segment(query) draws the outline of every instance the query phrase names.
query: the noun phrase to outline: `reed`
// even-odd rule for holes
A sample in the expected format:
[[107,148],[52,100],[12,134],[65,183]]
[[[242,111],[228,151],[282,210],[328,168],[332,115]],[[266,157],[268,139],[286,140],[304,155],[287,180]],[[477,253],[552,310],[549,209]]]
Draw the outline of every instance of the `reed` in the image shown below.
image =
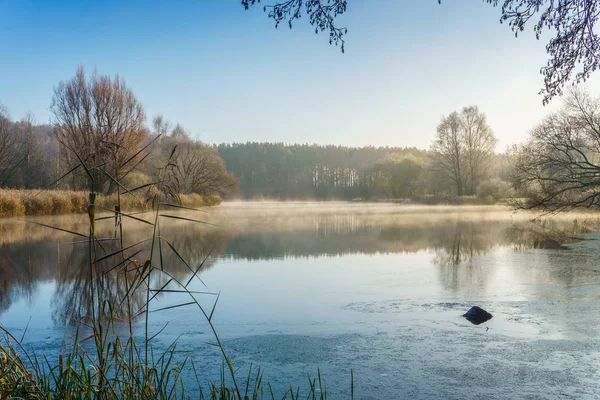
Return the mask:
[[[45,215],[78,214],[87,212],[87,201],[88,193],[81,191],[51,190],[32,190],[0,189],[0,217],[15,217]],[[98,194],[96,202],[100,209],[114,209],[115,205],[120,205],[122,210],[136,211],[153,210],[149,200],[155,198],[166,201],[166,198],[160,198],[159,194],[152,192],[150,196],[134,195],[126,192],[121,194],[105,195]],[[216,206],[222,202],[218,196],[204,196],[193,194],[180,194],[174,197],[177,203],[192,208]]]
[[[87,243],[88,271],[87,295],[78,301],[87,306],[85,314],[72,319],[77,331],[70,343],[56,359],[51,359],[23,346],[26,331],[19,339],[0,325],[0,398],[49,399],[184,399],[189,398],[235,400],[276,398],[268,383],[264,384],[262,370],[250,368],[247,377],[239,378],[213,324],[213,319],[219,296],[209,291],[195,292],[189,289],[191,281],[197,280],[203,283],[198,275],[208,257],[198,264],[193,264],[184,258],[168,240],[161,235],[161,225],[165,219],[183,220],[187,223],[202,223],[199,219],[187,218],[172,212],[179,209],[199,211],[184,204],[196,204],[201,200],[205,206],[217,201],[184,195],[180,204],[166,203],[157,194],[150,200],[155,209],[151,219],[125,212],[127,191],[119,189],[114,199],[107,200],[96,194],[93,177],[102,170],[97,171],[81,162],[90,179],[90,190],[82,201],[74,202],[73,197],[80,199],[81,192],[60,192],[42,201],[32,200],[23,202],[24,194],[17,191],[5,191],[3,209],[27,213],[27,206],[40,213],[68,209],[85,209],[89,217],[88,234],[83,234],[56,226],[44,225],[50,229],[67,232]],[[153,335],[150,331],[151,313],[168,311],[185,306],[195,306],[213,337],[212,344],[221,354],[220,378],[213,380],[200,376],[192,358],[179,350],[177,340],[162,350],[155,347],[152,342],[160,332]],[[326,399],[328,393],[319,371],[316,379],[308,377],[307,394],[292,387],[277,398],[297,400],[301,394],[307,399]],[[123,233],[129,219],[151,225],[153,233],[148,239],[134,243],[125,243]],[[163,262],[163,252],[171,251],[189,270],[189,277],[185,281],[169,273]],[[158,309],[155,299],[165,292],[176,292],[188,297],[186,302]],[[115,235],[109,239],[97,237],[97,227],[100,223],[113,223]],[[214,300],[209,310],[200,304],[199,296],[211,296]],[[105,208],[114,210],[114,204],[121,210],[109,216],[102,216],[96,211]],[[195,383],[183,378],[185,371],[195,377]],[[110,289],[112,284],[118,284],[123,290],[117,291]],[[354,392],[353,376],[351,382],[351,397]],[[143,320],[141,330],[137,320]]]

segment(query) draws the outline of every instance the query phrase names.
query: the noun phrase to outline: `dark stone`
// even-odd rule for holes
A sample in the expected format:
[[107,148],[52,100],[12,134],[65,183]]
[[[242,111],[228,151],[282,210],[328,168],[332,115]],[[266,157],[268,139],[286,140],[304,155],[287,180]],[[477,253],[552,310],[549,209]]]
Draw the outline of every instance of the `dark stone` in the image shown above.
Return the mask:
[[473,306],[463,315],[467,320],[476,325],[481,324],[489,320],[493,317],[490,313],[477,306]]

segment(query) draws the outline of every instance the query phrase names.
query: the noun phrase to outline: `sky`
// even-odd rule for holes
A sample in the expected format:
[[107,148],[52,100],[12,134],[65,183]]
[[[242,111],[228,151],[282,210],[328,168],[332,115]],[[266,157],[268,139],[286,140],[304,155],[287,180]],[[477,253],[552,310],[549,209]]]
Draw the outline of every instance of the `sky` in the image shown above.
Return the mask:
[[[441,117],[465,106],[476,105],[484,112],[499,141],[497,151],[501,151],[508,145],[524,141],[528,132],[547,114],[560,106],[560,98],[544,108],[539,91],[543,81],[538,69],[546,63],[545,41],[536,41],[532,26],[516,38],[508,26],[499,23],[500,10],[478,0],[444,0],[441,5],[435,0],[348,0],[348,11],[338,18],[338,25],[347,27],[346,52],[328,44],[327,33],[315,34],[304,17],[290,30],[284,25],[276,29],[261,7],[276,0],[265,0],[247,12],[237,0],[109,1],[76,0],[62,1],[0,0],[0,101],[16,120],[31,112],[38,123],[51,123],[50,105],[54,86],[72,77],[79,65],[89,72],[122,76],[143,104],[150,124],[153,115],[161,114],[173,123],[180,123],[196,137],[209,143],[259,141],[331,144],[355,146],[397,146],[429,148]],[[591,91],[600,89],[600,77],[593,77],[587,85]]]

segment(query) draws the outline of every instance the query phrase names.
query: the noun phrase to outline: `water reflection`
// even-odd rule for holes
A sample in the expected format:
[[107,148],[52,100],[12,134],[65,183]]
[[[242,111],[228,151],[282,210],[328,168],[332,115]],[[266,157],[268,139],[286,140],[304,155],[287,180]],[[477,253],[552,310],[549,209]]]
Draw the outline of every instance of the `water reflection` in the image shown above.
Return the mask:
[[[95,285],[96,295],[100,295],[112,305],[111,313],[115,321],[135,320],[144,303],[143,291],[128,288],[135,281],[136,273],[130,269],[128,271],[122,264],[120,268],[113,268],[123,260],[121,256],[112,256],[98,263],[97,268],[90,270],[89,265],[88,243],[66,244],[59,248],[59,267],[55,278],[56,284],[56,289],[51,301],[53,321],[58,324],[78,325],[79,323],[89,321],[93,309],[92,284]],[[98,245],[96,247],[106,253],[111,254],[120,248],[116,241],[103,241],[102,246]],[[129,291],[132,295],[128,297],[131,306],[132,316],[128,311],[127,304],[123,301]]]
[[[532,223],[530,215],[515,216],[500,208],[489,208],[472,211],[448,208],[413,208],[357,206],[348,208],[307,206],[283,210],[279,207],[259,207],[251,206],[226,207],[204,214],[201,218],[217,225],[216,227],[177,221],[163,222],[161,233],[193,267],[208,259],[202,269],[210,268],[220,259],[268,260],[286,258],[336,256],[351,254],[381,254],[430,252],[432,264],[438,265],[441,285],[453,292],[465,286],[485,285],[491,270],[473,265],[472,260],[499,247],[515,249],[531,248],[541,232],[558,231],[574,236],[598,228],[598,221],[585,216],[560,218]],[[30,297],[39,283],[53,281],[57,284],[52,300],[52,320],[58,324],[67,324],[83,320],[90,314],[90,284],[92,279],[88,267],[87,243],[70,243],[72,236],[40,226],[7,220],[0,223],[0,314],[18,300]],[[128,290],[127,282],[134,280],[134,272],[118,269],[104,275],[104,295],[118,305]],[[187,279],[192,272],[171,250],[163,250],[163,264],[170,274],[180,279]],[[151,237],[151,226],[127,221],[124,240],[125,247]],[[86,222],[84,217],[55,217],[43,219],[44,223],[56,225],[75,231],[85,232]],[[99,236],[109,238],[114,230],[109,222],[98,227]],[[115,257],[104,261],[100,269],[105,272],[119,262]],[[145,301],[139,296],[133,295],[133,308],[139,310]],[[113,310],[117,318],[126,319],[125,308]],[[116,249],[114,242],[104,242],[106,254]],[[138,254],[137,260],[147,259],[147,252]]]

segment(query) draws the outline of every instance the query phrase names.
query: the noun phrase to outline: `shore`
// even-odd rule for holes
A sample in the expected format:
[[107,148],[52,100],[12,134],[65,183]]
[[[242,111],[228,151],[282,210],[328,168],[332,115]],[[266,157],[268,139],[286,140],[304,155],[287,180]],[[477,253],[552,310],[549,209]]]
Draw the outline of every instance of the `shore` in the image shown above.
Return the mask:
[[[87,212],[88,198],[88,193],[84,191],[42,190],[24,190],[0,189],[0,217],[13,217],[68,214],[78,214]],[[196,194],[180,194],[180,201],[182,205],[193,208],[220,205],[221,199],[216,196],[203,196]],[[124,211],[142,211],[152,208],[151,202],[143,196],[135,196],[131,194],[121,194],[121,206]],[[96,204],[100,209],[113,210],[117,200],[117,195],[97,195]]]

